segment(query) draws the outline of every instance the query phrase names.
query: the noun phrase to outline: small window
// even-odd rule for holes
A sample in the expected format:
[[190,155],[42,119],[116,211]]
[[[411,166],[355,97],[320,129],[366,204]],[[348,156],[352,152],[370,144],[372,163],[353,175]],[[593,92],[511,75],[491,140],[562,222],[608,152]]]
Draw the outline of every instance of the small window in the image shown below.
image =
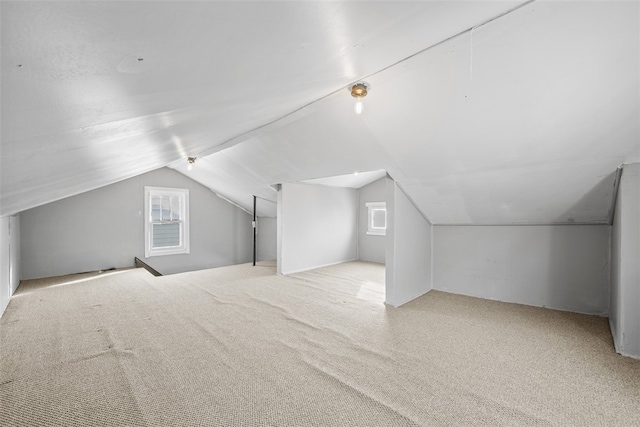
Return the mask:
[[145,257],[178,254],[186,254],[190,253],[189,240],[189,212],[188,208],[189,202],[189,191],[185,189],[179,189],[152,187],[145,187]]
[[367,235],[386,235],[386,202],[371,202],[366,204],[368,211],[368,224]]

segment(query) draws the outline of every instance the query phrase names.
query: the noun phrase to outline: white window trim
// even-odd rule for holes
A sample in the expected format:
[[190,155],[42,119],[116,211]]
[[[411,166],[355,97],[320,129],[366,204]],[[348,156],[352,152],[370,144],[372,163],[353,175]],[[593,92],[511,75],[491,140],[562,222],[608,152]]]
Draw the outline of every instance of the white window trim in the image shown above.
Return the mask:
[[[189,223],[189,189],[182,189],[144,186],[144,227],[145,249],[145,259],[154,256],[159,256],[181,254],[190,254]],[[179,196],[181,200],[182,241],[180,246],[173,247],[155,248],[152,247],[152,236],[151,201],[152,195],[171,196]]]
[[[364,204],[367,208],[367,235],[384,236],[386,235],[386,202],[369,202]],[[385,227],[381,228],[373,227],[373,212],[376,210],[380,210],[385,209]]]

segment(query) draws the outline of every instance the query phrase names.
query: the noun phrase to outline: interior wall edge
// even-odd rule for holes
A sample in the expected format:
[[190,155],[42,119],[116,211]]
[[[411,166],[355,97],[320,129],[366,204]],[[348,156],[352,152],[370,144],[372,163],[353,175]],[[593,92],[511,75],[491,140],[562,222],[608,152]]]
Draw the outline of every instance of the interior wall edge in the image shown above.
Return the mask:
[[611,257],[610,282],[610,326],[616,351],[620,354],[629,357],[640,358],[640,265],[638,261],[640,257],[640,198],[640,164],[632,163],[623,165],[613,222],[610,245]]
[[0,216],[0,317],[4,314],[8,306],[13,295],[17,289],[20,283],[21,274],[20,265],[20,219],[19,214]]
[[361,223],[360,219],[362,207],[361,206],[362,199],[361,198],[361,193],[362,187],[356,189],[356,199],[358,204],[356,210],[356,228],[357,232],[356,245],[356,259],[361,260],[361,248],[360,235],[361,231],[360,227]]
[[400,190],[404,195],[410,202],[416,210],[425,220],[429,225],[433,225],[433,223],[428,217],[418,206],[412,197],[409,195],[398,181],[394,181]]
[[[616,336],[617,330],[615,323],[612,318],[608,315],[608,323],[612,334],[612,338]],[[612,340],[616,353],[621,354],[621,350],[619,347],[618,340],[614,339],[612,339]]]
[[[388,232],[391,225],[391,242],[387,242],[387,263],[386,303],[393,306],[399,307],[427,293],[433,289],[431,281],[431,236],[432,229],[431,225],[410,199],[393,180],[387,180],[387,208]],[[392,279],[391,283],[387,280],[390,275]],[[391,266],[388,265],[391,257]]]
[[622,178],[623,168],[623,164],[616,169],[616,175],[614,181],[612,198],[610,204],[609,217],[608,221],[609,225],[613,225],[618,196],[619,189],[621,178]]

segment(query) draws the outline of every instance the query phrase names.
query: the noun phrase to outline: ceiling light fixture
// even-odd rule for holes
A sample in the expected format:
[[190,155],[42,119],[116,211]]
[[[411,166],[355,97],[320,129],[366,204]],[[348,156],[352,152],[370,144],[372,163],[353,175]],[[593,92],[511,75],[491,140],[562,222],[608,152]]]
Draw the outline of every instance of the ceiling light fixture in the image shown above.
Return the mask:
[[192,170],[194,162],[196,161],[196,157],[189,157],[187,158],[188,164],[188,169],[189,171]]
[[361,114],[363,109],[362,99],[367,95],[370,89],[370,85],[365,82],[356,82],[350,89],[352,97],[356,98],[356,103],[354,109],[357,114]]

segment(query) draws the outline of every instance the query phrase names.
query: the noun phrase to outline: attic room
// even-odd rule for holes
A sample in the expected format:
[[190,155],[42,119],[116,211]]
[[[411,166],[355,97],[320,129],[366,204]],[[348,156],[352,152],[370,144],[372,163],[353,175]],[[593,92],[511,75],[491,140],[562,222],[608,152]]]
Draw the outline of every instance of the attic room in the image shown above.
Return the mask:
[[487,425],[640,426],[640,18],[640,2],[604,1],[221,2],[4,1],[0,2],[0,156],[0,426],[132,426],[251,425],[388,426]]

